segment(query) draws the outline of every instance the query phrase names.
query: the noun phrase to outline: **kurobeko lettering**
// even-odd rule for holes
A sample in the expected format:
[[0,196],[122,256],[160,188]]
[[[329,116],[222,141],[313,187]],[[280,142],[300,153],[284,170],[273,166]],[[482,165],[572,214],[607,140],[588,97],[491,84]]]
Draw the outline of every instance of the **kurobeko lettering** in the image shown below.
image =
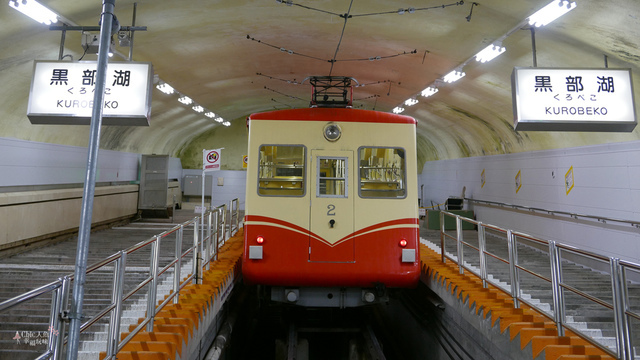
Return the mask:
[[[81,100],[57,100],[56,108],[93,108],[93,101]],[[118,101],[104,101],[104,109],[118,109],[119,105]]]
[[605,107],[545,107],[545,115],[578,115],[601,116],[606,116],[608,113],[608,109]]

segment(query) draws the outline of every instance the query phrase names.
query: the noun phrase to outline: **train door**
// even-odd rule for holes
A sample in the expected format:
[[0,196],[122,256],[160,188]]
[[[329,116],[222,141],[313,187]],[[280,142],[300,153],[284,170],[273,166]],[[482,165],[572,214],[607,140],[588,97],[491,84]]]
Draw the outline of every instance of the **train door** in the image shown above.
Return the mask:
[[311,150],[312,166],[310,197],[310,227],[309,260],[321,262],[353,262],[355,258],[355,245],[353,240],[354,224],[354,180],[349,169],[354,166],[353,151],[339,151]]

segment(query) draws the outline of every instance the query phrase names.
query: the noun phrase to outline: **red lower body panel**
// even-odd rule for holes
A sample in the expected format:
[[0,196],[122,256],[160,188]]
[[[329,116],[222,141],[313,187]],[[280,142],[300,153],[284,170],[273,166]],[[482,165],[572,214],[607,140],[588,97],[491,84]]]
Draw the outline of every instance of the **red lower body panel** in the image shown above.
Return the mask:
[[[388,287],[416,287],[419,277],[419,241],[417,219],[403,219],[390,221],[357,231],[349,239],[332,246],[303,228],[271,218],[256,216],[247,216],[244,229],[245,240],[242,269],[244,281],[250,284],[258,284],[278,286],[353,287],[371,287],[381,283]],[[249,246],[262,246],[262,259],[249,259]],[[402,249],[415,249],[415,258],[413,262],[402,262]],[[264,241],[261,245],[255,241],[258,236],[264,237]],[[405,239],[408,244],[404,247],[400,246],[400,239]],[[310,255],[310,247],[314,253]]]

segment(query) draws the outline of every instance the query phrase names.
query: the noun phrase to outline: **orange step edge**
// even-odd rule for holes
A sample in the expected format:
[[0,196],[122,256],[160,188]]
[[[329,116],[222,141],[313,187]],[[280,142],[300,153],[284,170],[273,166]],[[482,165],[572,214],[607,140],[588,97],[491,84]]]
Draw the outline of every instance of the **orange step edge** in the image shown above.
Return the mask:
[[468,278],[473,274],[459,274],[456,266],[450,266],[451,263],[443,264],[440,256],[436,252],[421,244],[422,272],[431,280],[462,301],[468,301],[470,309],[475,304],[477,313],[483,310],[483,318],[491,312],[491,326],[495,326],[496,322],[500,319],[500,333],[510,327],[511,340],[519,333],[522,350],[531,342],[535,357],[545,350],[545,360],[574,360],[582,359],[595,360],[614,359],[601,349],[585,339],[570,331],[565,331],[566,336],[562,337],[557,336],[557,329],[555,325],[547,316],[528,306],[513,308],[513,302],[507,302],[511,298],[507,293],[503,292],[506,296],[494,295],[488,295],[491,291],[479,289],[477,284],[481,284],[481,279],[472,280]]

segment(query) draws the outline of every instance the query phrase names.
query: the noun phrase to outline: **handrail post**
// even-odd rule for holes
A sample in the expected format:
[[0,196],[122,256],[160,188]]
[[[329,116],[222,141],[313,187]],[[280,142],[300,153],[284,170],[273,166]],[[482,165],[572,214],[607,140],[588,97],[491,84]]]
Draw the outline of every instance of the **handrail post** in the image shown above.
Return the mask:
[[511,230],[507,230],[508,253],[509,259],[509,266],[510,282],[511,294],[516,308],[519,308],[519,287],[517,283],[516,259],[516,255],[514,250],[515,244],[514,236]]
[[123,287],[126,265],[126,257],[127,253],[122,250],[119,252],[120,257],[115,261],[114,268],[114,278],[112,288],[112,304],[115,303],[115,307],[111,312],[108,333],[107,354],[106,358],[110,358],[117,354],[120,334],[120,327],[122,308],[122,299]]
[[157,234],[155,237],[156,240],[152,243],[151,255],[150,274],[152,279],[149,285],[149,290],[147,308],[147,317],[148,321],[146,331],[151,332],[153,331],[154,321],[156,306],[157,287],[158,275],[158,269],[160,246],[160,238]]
[[235,200],[236,202],[236,221],[235,225],[236,231],[239,231],[239,225],[240,221],[239,214],[240,216],[239,209],[239,199],[236,198]]
[[182,264],[182,249],[184,229],[184,224],[181,224],[176,234],[175,254],[176,258],[176,262],[174,265],[173,291],[175,294],[173,301],[174,304],[178,304],[180,295],[178,291],[180,287],[181,272]]
[[228,219],[229,231],[229,237],[231,237],[233,232],[233,200],[232,200],[230,201],[229,202],[229,209],[228,207],[229,215]]
[[192,252],[193,252],[193,271],[192,273],[194,277],[193,282],[194,284],[198,284],[200,276],[199,253],[198,249],[199,245],[198,232],[198,226],[199,220],[194,223],[194,232]]
[[559,250],[556,245],[556,241],[549,241],[549,253],[551,270],[552,290],[554,313],[554,318],[559,336],[564,336],[564,294],[561,286],[562,280],[561,263],[560,261]]
[[440,227],[441,233],[440,231],[441,239],[441,261],[446,264],[445,247],[445,221],[444,216],[445,216],[444,212],[440,211],[439,216],[440,214]]
[[216,209],[214,213],[215,220],[214,221],[215,231],[212,232],[216,235],[214,235],[213,246],[213,253],[212,255],[215,260],[219,259],[218,258],[218,248],[219,228],[219,211]]
[[212,242],[212,216],[213,212],[210,210],[207,215],[208,220],[207,224],[207,230],[206,251],[206,255],[205,260],[206,266],[206,270],[210,269],[211,258]]
[[[62,285],[58,294],[58,311],[54,314],[57,325],[54,325],[54,335],[57,330],[57,335],[56,342],[53,348],[53,354],[52,359],[57,360],[62,359],[65,328],[65,322],[60,320],[67,308],[70,289],[70,276],[66,276],[62,278]],[[50,333],[50,348],[52,340],[51,331]]]
[[460,274],[464,274],[464,264],[463,243],[462,220],[460,216],[456,214],[456,224],[457,252],[459,272]]
[[623,273],[618,258],[610,258],[611,281],[612,289],[614,312],[614,320],[616,331],[616,336],[617,358],[625,360],[631,359],[634,357],[630,354],[633,354],[629,338],[628,327],[626,316],[627,302],[624,289],[626,287],[621,278],[623,277],[621,273]]
[[619,264],[619,259],[618,261],[619,285],[621,289],[621,300],[623,305],[621,313],[623,316],[624,322],[624,326],[623,328],[624,332],[624,336],[625,352],[628,359],[632,360],[634,352],[632,341],[631,328],[631,324],[625,312],[630,309],[629,295],[628,290],[625,270],[623,266]]
[[61,307],[62,295],[61,297],[63,280],[60,277],[58,280],[61,285],[52,292],[52,299],[49,322],[48,333],[49,331],[48,338],[49,340],[47,346],[48,351],[53,354],[53,359],[56,359],[55,355],[57,344],[58,335],[60,334],[59,330],[60,316],[59,317]]
[[486,249],[485,226],[480,222],[477,223],[478,229],[478,236],[479,252],[480,272],[483,288],[487,288],[487,278],[486,259],[485,255]]
[[228,221],[227,214],[227,204],[224,204],[223,211],[223,225],[222,229],[223,233],[223,244],[225,244],[227,239],[227,225]]

